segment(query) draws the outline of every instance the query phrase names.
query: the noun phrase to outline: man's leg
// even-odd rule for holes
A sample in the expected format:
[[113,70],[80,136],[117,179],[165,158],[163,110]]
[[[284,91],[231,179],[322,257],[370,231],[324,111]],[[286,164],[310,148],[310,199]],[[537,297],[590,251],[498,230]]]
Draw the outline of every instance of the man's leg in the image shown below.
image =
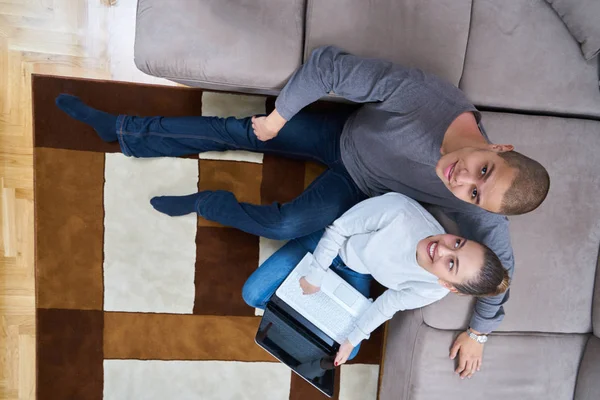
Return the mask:
[[297,238],[324,228],[354,205],[365,198],[346,172],[329,169],[320,176],[298,197],[290,202],[282,204],[276,203],[269,205],[256,205],[238,202],[232,192],[220,191],[206,191],[187,196],[165,196],[152,198],[151,202],[155,209],[169,215],[184,215],[195,211],[204,218],[257,235],[273,239],[282,240]]
[[245,150],[269,153],[295,158],[315,160],[331,167],[300,196],[289,203],[263,206],[239,203],[232,193],[220,191],[206,191],[186,196],[169,196],[155,197],[151,202],[156,210],[172,216],[183,215],[195,212],[207,219],[254,234],[276,239],[289,239],[303,236],[323,228],[332,222],[344,212],[365,197],[356,186],[341,163],[339,139],[350,110],[329,114],[301,112],[290,120],[274,139],[264,142],[258,140],[253,131],[250,117],[245,119],[208,117],[149,117],[113,116],[91,108],[72,96],[61,95],[57,100],[59,107],[73,117],[93,126],[100,135],[112,119],[117,117],[115,131],[124,154],[139,157],[178,156],[208,151]]
[[319,113],[301,112],[290,120],[274,139],[264,142],[258,140],[252,128],[251,118],[244,119],[194,116],[186,117],[139,117],[123,115],[115,116],[90,107],[76,97],[63,94],[56,99],[57,106],[70,116],[93,127],[103,140],[110,141],[119,140],[122,152],[128,156],[142,157],[179,156],[202,153],[208,151],[243,150],[276,154],[294,158],[315,160],[329,166],[339,160],[339,137],[350,111],[343,111],[336,113]]
[[78,98],[74,96],[66,94],[61,94],[56,99],[56,105],[71,117],[87,124],[93,127],[102,140],[109,142],[117,141],[116,127],[117,116],[109,114],[99,110],[94,109],[86,105]]
[[248,305],[257,308],[264,309],[267,303],[281,283],[285,280],[290,273],[305,255],[308,252],[313,252],[323,233],[323,229],[310,235],[290,241],[271,256],[250,276],[244,285],[242,291],[242,296]]

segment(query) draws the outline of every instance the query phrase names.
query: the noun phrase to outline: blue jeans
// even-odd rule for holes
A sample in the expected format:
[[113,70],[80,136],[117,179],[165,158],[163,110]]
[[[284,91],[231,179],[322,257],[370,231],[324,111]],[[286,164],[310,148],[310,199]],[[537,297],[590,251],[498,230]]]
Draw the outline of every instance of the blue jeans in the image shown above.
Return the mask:
[[[290,241],[268,259],[250,276],[243,286],[242,295],[246,303],[253,307],[264,309],[268,301],[280,285],[304,256],[308,252],[313,253],[323,233],[323,229],[309,235]],[[333,262],[330,268],[337,274],[366,297],[370,296],[371,275],[358,273],[348,268],[338,255]],[[350,355],[349,360],[355,357],[360,347],[359,343]]]
[[138,157],[183,156],[208,151],[243,150],[273,154],[298,159],[315,161],[325,165],[329,168],[311,184],[299,197],[285,204],[257,205],[239,202],[231,192],[223,191],[207,192],[198,199],[196,212],[204,218],[257,235],[280,240],[301,237],[324,228],[354,205],[366,198],[356,185],[342,164],[340,152],[340,137],[349,111],[325,114],[301,112],[291,119],[274,139],[264,142],[258,140],[253,131],[250,117],[245,119],[209,117],[139,117],[120,115],[117,120],[117,133],[123,155]]

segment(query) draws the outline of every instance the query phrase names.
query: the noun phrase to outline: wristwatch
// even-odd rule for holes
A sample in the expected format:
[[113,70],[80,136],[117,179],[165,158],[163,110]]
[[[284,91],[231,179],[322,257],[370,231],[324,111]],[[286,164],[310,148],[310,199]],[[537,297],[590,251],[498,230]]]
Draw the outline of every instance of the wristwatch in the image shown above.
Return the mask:
[[472,331],[469,327],[466,332],[472,340],[474,340],[479,343],[482,344],[486,343],[488,339],[488,336],[484,334],[485,335],[478,335],[472,332]]

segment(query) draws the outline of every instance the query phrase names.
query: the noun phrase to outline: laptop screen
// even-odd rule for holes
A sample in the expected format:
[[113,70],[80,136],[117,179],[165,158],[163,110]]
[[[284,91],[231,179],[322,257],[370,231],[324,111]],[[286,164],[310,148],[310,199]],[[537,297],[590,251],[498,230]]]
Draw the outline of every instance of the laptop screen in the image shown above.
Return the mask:
[[264,314],[256,336],[256,342],[271,354],[289,367],[299,375],[329,396],[333,396],[334,382],[333,356],[328,353],[297,328],[292,320],[282,313],[267,307]]

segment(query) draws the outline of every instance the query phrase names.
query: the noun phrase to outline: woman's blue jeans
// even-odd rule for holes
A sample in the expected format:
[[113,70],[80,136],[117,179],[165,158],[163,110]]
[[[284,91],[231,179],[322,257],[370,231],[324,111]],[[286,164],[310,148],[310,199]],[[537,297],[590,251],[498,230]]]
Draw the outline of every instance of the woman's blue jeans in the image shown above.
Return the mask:
[[[312,234],[290,241],[263,263],[247,280],[242,290],[242,295],[247,304],[253,307],[264,309],[267,303],[279,286],[308,252],[313,253],[323,233],[323,229]],[[361,274],[348,268],[339,256],[332,262],[331,269],[366,297],[370,296],[371,275]],[[360,346],[355,347],[348,360],[355,358]]]

